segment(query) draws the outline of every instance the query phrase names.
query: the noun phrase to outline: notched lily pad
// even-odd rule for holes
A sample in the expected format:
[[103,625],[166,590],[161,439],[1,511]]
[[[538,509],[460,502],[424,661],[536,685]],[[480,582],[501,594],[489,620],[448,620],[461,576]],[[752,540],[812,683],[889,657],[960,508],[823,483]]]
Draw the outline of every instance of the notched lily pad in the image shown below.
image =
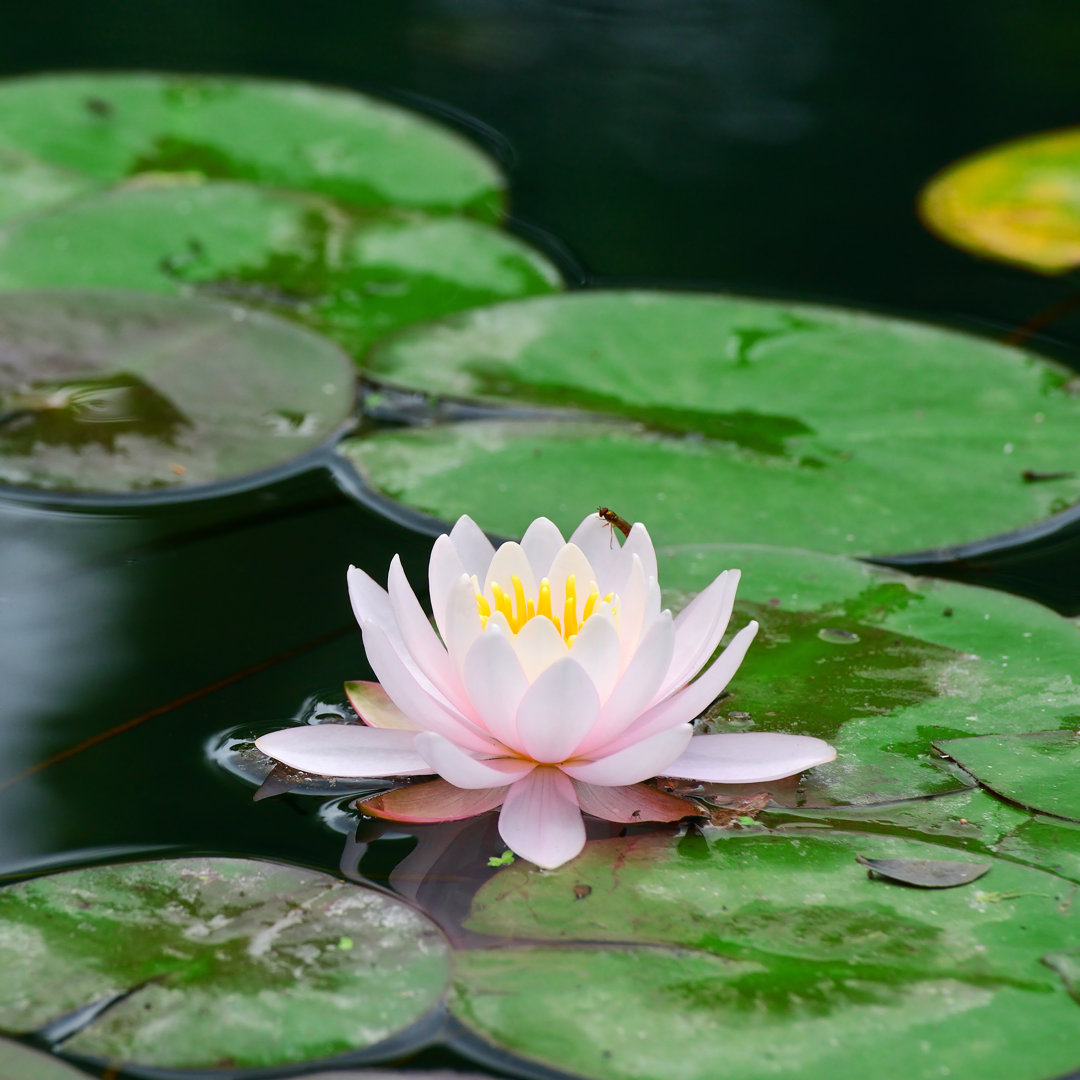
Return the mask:
[[498,220],[503,208],[505,183],[494,162],[462,137],[415,113],[346,90],[270,80],[146,73],[92,73],[23,77],[0,83],[0,114],[5,118],[0,139],[0,218],[39,208],[104,185],[149,175],[156,183],[204,178],[234,179],[317,192],[347,204],[363,206],[397,205],[439,212],[464,212],[484,220]]
[[975,863],[933,859],[875,859],[856,854],[856,861],[867,868],[871,876],[902,884],[926,888],[949,888],[969,884],[987,874],[992,867],[992,863]]
[[267,1066],[310,1060],[377,1046],[407,1030],[440,1000],[448,975],[448,946],[440,931],[415,909],[392,897],[307,870],[254,860],[211,858],[147,862],[60,873],[0,889],[0,1028],[11,1033],[33,1032],[90,1004],[108,1004],[62,1045],[72,1054],[162,1067]]
[[[1065,389],[1071,373],[1031,353],[943,329],[836,309],[718,296],[593,290],[478,309],[396,335],[378,344],[364,360],[369,373],[397,388],[509,408],[551,410],[544,419],[479,419],[408,430],[374,430],[339,447],[375,492],[447,521],[466,511],[490,532],[520,536],[539,507],[566,529],[577,524],[581,507],[602,499],[627,517],[648,522],[654,536],[671,545],[723,541],[804,546],[825,552],[880,555],[960,543],[1037,523],[1080,498],[1080,460],[1075,439],[1080,403]],[[1031,472],[1056,475],[1043,483],[1025,482]],[[836,646],[848,640],[826,624]]]
[[[1027,808],[1074,821],[1080,821],[1080,734],[1075,729],[1011,734],[995,734],[976,738],[954,739],[935,742],[936,748],[956,761],[986,788]],[[1074,725],[1077,717],[1068,718]]]
[[0,482],[48,490],[120,493],[189,486],[230,478],[280,464],[320,445],[338,431],[351,412],[355,384],[349,358],[327,340],[262,314],[231,310],[204,300],[99,291],[57,291],[0,295]]
[[920,213],[925,223],[944,240],[974,253],[1050,274],[1063,273],[1080,265],[1080,127],[1025,137],[986,149],[945,168],[926,185],[920,196]]
[[208,183],[197,186],[135,189],[98,194],[8,226],[0,235],[0,288],[107,287],[201,295],[274,312],[329,335],[359,358],[372,342],[398,327],[484,304],[554,291],[561,285],[559,273],[545,258],[516,238],[487,225],[460,217],[426,218],[395,209],[351,213],[323,198],[232,183]]

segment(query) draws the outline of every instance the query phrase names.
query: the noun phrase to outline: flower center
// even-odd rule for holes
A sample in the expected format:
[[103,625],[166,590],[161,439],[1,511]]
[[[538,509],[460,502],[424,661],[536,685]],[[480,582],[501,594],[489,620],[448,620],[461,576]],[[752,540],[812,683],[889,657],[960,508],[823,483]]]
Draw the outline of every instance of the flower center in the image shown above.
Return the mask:
[[596,610],[598,603],[608,604],[615,611],[615,598],[613,592],[601,597],[596,582],[590,582],[590,589],[580,609],[580,617],[575,575],[568,576],[565,583],[565,599],[561,617],[553,612],[550,580],[546,578],[541,580],[536,601],[526,598],[522,581],[518,575],[511,575],[511,592],[505,591],[496,581],[491,584],[493,604],[477,589],[476,600],[483,627],[494,611],[500,612],[505,618],[515,636],[526,623],[535,618],[545,618],[552,622],[568,646],[572,645],[581,627]]

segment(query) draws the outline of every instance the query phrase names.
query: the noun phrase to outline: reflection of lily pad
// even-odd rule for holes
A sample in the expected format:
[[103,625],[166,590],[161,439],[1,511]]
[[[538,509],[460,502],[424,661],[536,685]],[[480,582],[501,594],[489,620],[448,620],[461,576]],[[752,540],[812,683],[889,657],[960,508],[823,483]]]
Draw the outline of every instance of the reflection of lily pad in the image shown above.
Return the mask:
[[[836,552],[880,554],[960,542],[1035,523],[1080,497],[1080,458],[1075,439],[1080,403],[1068,394],[1066,371],[1020,350],[936,328],[836,310],[714,296],[589,292],[537,299],[469,312],[429,326],[413,328],[375,347],[364,364],[373,375],[396,386],[498,405],[575,408],[601,415],[596,420],[483,421],[374,432],[341,447],[373,489],[419,510],[450,521],[466,510],[491,532],[519,536],[540,506],[564,527],[577,522],[581,507],[604,502],[626,517],[645,520],[663,542],[729,541],[770,543]],[[1024,482],[1025,470],[1068,474],[1042,483]]]
[[86,1074],[51,1056],[11,1040],[0,1038],[0,1075],[8,1080],[86,1080]]
[[90,1004],[109,1005],[63,1044],[71,1053],[170,1067],[263,1066],[313,1059],[373,1046],[409,1027],[440,1000],[448,973],[448,949],[442,934],[422,915],[396,899],[313,872],[264,862],[229,859],[178,859],[53,874],[0,890],[0,1027],[9,1032],[26,1033]]
[[924,220],[943,240],[978,254],[1048,273],[1061,273],[1080,265],[1080,129],[1074,128],[1022,138],[985,150],[948,167],[931,180],[920,195],[920,211]]
[[168,292],[186,291],[269,310],[302,322],[333,337],[358,356],[374,340],[400,326],[495,301],[549,292],[558,287],[559,275],[545,259],[522,242],[491,227],[459,217],[427,219],[395,212],[356,217],[322,199],[261,189],[243,184],[216,183],[197,186],[118,191],[101,194],[8,227],[0,236],[0,289],[102,286]]
[[237,313],[207,301],[115,292],[61,291],[0,295],[0,481],[51,490],[123,492],[206,483],[275,466],[323,443],[337,431],[352,410],[353,374],[348,358],[328,341],[299,328],[257,313]]
[[858,850],[882,858],[937,858],[943,853],[935,846],[887,838],[835,834],[792,837],[723,833],[673,840],[649,835],[593,843],[571,864],[544,875],[515,863],[481,887],[468,925],[486,934],[554,943],[547,946],[493,948],[466,953],[456,961],[452,1010],[473,1032],[531,1059],[587,1077],[664,1077],[680,1080],[714,1077],[717,1063],[739,1078],[860,1078],[882,1075],[882,1062],[904,1061],[904,1077],[1001,1075],[1023,1080],[1043,1080],[1077,1066],[1076,1007],[1058,976],[1039,961],[1049,951],[1077,947],[1080,917],[1066,901],[1071,888],[1048,874],[998,861],[994,869],[996,894],[969,888],[937,891],[891,888],[870,880],[853,859]]
[[0,218],[143,174],[250,181],[317,192],[348,204],[364,206],[398,205],[442,212],[463,211],[487,221],[501,216],[504,182],[493,162],[462,138],[417,114],[350,92],[301,84],[247,79],[126,73],[33,76],[0,83],[0,114],[4,119],[0,143]]
[[935,740],[935,747],[952,758],[989,789],[1023,806],[1063,818],[1080,821],[1080,735],[1074,730],[1056,730],[1017,734],[995,734],[976,738]]
[[[717,730],[777,730],[823,737],[838,748],[838,759],[809,772],[798,790],[792,783],[765,784],[781,801],[821,805],[838,802],[875,803],[954,790],[973,782],[962,773],[945,771],[932,743],[963,735],[1026,731],[1032,728],[1073,730],[1080,715],[1080,683],[1075,679],[1080,633],[1072,622],[1039,605],[998,592],[930,579],[919,579],[838,557],[753,546],[719,545],[660,550],[660,578],[669,588],[667,602],[676,610],[726,566],[743,571],[733,628],[754,617],[762,628],[725,697],[710,709]],[[858,639],[822,637],[821,629],[843,632]]]

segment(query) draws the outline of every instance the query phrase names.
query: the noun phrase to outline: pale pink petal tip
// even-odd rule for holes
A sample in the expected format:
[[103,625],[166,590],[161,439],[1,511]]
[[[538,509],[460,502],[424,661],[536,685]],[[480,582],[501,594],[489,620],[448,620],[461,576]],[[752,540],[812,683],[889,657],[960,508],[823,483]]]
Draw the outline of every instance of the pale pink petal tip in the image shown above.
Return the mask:
[[578,855],[586,842],[584,824],[571,780],[557,769],[540,767],[536,769],[523,779],[511,785],[506,794],[499,820],[499,831],[503,840],[514,853],[544,869],[554,869]]
[[773,733],[738,733],[698,735],[691,739],[682,755],[661,771],[661,775],[707,782],[736,784],[757,783],[788,777],[833,760],[837,751],[823,740],[814,737]]
[[416,735],[413,731],[384,730],[358,725],[320,724],[293,727],[272,732],[257,739],[256,746],[261,752],[289,767],[315,775],[335,777],[370,777],[430,775],[433,771],[413,747]]
[[503,801],[507,788],[464,789],[455,787],[443,780],[438,779],[387,791],[357,803],[357,807],[365,814],[387,820],[417,824],[425,824],[466,819],[497,808]]

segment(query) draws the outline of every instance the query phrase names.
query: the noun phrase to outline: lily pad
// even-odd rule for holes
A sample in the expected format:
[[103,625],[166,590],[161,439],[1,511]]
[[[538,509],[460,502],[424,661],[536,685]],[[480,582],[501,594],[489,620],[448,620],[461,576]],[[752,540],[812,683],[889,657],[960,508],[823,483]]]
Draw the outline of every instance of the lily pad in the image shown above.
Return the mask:
[[925,223],[945,241],[977,254],[1049,274],[1063,273],[1080,265],[1080,127],[1029,136],[986,149],[947,167],[927,184],[920,196],[920,213]]
[[411,207],[438,212],[464,212],[490,222],[502,216],[505,183],[494,162],[464,138],[415,113],[344,90],[268,80],[142,73],[88,73],[23,77],[0,83],[0,114],[5,118],[0,139],[0,219],[97,188],[150,175],[156,183],[195,178],[235,179],[316,192],[350,205]]
[[86,1074],[49,1055],[9,1039],[0,1038],[0,1075],[10,1080],[86,1080]]
[[[520,535],[539,507],[565,528],[577,523],[581,507],[605,502],[627,518],[645,521],[666,544],[723,541],[803,546],[832,553],[881,554],[957,543],[1034,524],[1080,498],[1080,456],[1074,436],[1080,413],[1065,370],[1030,353],[942,329],[835,309],[717,296],[595,291],[500,305],[401,333],[374,349],[364,363],[370,374],[397,387],[495,405],[563,410],[532,422],[497,419],[372,432],[342,444],[341,451],[375,492],[447,521],[466,511],[491,533]],[[1029,471],[1064,474],[1036,485],[1023,479]]]
[[1055,730],[1016,734],[995,734],[976,738],[954,739],[934,742],[937,749],[951,757],[987,788],[1023,806],[1059,817],[1080,821],[1080,734],[1073,730]]
[[166,860],[65,872],[0,889],[0,1028],[10,1033],[30,1033],[87,1006],[101,1006],[64,1044],[64,1050],[79,1055],[165,1067],[265,1066],[310,1060],[376,1046],[408,1029],[440,1000],[448,975],[448,947],[440,931],[415,909],[392,897],[307,870],[252,860],[216,858]]
[[1050,817],[1036,817],[1001,839],[994,849],[1000,854],[1023,863],[1047,870],[1080,885],[1080,825]]
[[950,888],[969,884],[987,874],[991,868],[991,863],[969,863],[937,858],[931,859],[872,859],[857,854],[856,860],[867,869],[874,877],[902,884],[925,888]]
[[554,291],[561,281],[555,268],[526,244],[492,227],[460,217],[428,218],[392,211],[353,215],[325,199],[230,183],[105,192],[12,225],[0,233],[0,290],[100,286],[160,292],[188,292],[270,310],[332,336],[355,355],[361,355],[372,341],[401,326],[485,303]]
[[263,314],[229,309],[205,300],[102,291],[0,294],[0,482],[41,489],[119,493],[191,486],[238,476],[278,465],[320,445],[338,431],[352,410],[354,375],[348,357],[327,340]]
[[853,859],[860,850],[881,858],[937,858],[941,849],[912,841],[837,834],[791,837],[718,832],[711,838],[643,836],[591,843],[580,857],[555,872],[541,874],[515,863],[480,888],[469,925],[480,933],[552,944],[479,949],[457,957],[451,1011],[475,1033],[532,1060],[590,1078],[659,1077],[687,1080],[716,1076],[716,1061],[741,1078],[830,1076],[842,1080],[882,1075],[882,1062],[903,1060],[905,1077],[999,1075],[1038,1080],[1075,1068],[1080,1057],[1075,1041],[1076,1005],[1056,974],[1039,961],[1047,952],[1073,948],[1080,937],[1080,915],[1067,903],[1071,890],[1049,874],[1001,862],[994,867],[996,894],[973,887],[951,890],[895,889],[869,879]]
[[712,545],[659,549],[660,581],[669,588],[664,601],[676,611],[725,568],[738,566],[743,574],[732,628],[757,618],[762,629],[724,697],[705,714],[707,730],[771,730],[820,736],[838,747],[838,759],[811,771],[799,783],[780,781],[746,790],[770,790],[781,804],[821,806],[837,803],[893,803],[899,799],[956,791],[973,781],[943,758],[930,744],[957,736],[1026,731],[1033,725],[1072,731],[1080,718],[1080,685],[1075,678],[1080,633],[1072,622],[1035,603],[994,591],[931,579],[920,579],[839,557],[749,545]]

